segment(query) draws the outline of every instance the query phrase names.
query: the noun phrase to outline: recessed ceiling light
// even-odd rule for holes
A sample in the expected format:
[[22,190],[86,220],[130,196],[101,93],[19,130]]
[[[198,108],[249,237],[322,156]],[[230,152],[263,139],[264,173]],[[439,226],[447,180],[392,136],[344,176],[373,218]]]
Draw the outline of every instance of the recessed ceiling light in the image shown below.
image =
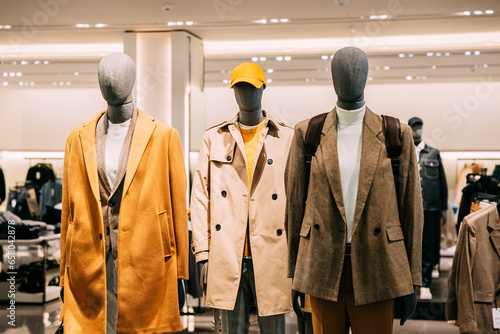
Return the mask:
[[260,19],[262,20],[257,21],[262,24],[266,24],[267,22],[267,20],[265,19]]
[[17,77],[21,77],[22,75],[22,73],[21,72],[17,72],[16,75]]
[[13,61],[12,64],[13,65],[17,65],[17,61]]
[[57,82],[53,82],[52,85],[55,85],[53,86],[57,85]]
[[177,25],[180,26],[184,25],[184,22],[179,21],[178,20]]
[[398,57],[400,58],[404,58],[405,56],[405,54],[399,54]]
[[272,69],[267,69],[267,73],[272,73],[275,71]]
[[62,85],[60,86],[64,85],[64,82],[59,82],[59,85]]
[[368,80],[371,81],[374,79],[370,76],[369,78],[368,76]]
[[107,26],[107,24],[101,23],[97,23],[99,24],[95,24],[94,27],[99,28],[103,28]]
[[326,60],[330,59],[329,58],[329,56],[325,55],[321,56],[321,59]]
[[471,51],[465,51],[464,55],[466,56],[470,56],[472,54]]
[[276,58],[277,61],[282,61],[283,59],[283,57],[279,56],[277,57]]
[[12,28],[11,25],[0,25],[0,29],[11,29]]
[[470,11],[465,11],[461,14],[468,16],[472,14],[471,13]]
[[427,76],[422,76],[421,78],[422,80],[426,80],[427,78]]
[[74,72],[75,77],[76,76],[79,76],[79,72]]
[[289,21],[289,19],[285,18],[279,20],[281,21],[279,22],[284,23],[288,23]]
[[278,23],[279,21],[279,19],[270,19],[270,22],[273,23]]
[[222,84],[227,84],[230,82],[226,79],[225,78],[222,82],[224,83]]
[[33,86],[35,85],[35,82],[30,82],[30,85]]
[[23,82],[19,82],[19,86],[23,86],[24,83]]
[[485,10],[485,14],[492,15],[490,14],[494,14],[494,11],[492,10]]
[[412,58],[413,56],[414,58],[414,55],[410,53],[409,55],[408,53],[408,57]]
[[332,55],[331,54],[330,59],[333,59],[334,57],[334,55]]
[[39,65],[41,63],[39,62],[41,61],[38,60],[34,61],[35,66],[36,65]]
[[306,82],[310,82],[310,79],[308,78],[305,79]]
[[254,62],[258,61],[259,58],[257,57],[253,57],[250,59]]
[[387,15],[380,15],[379,18],[383,20],[387,19],[389,16]]
[[380,67],[376,66],[378,67],[375,67],[375,70],[378,70],[376,71],[380,70]]
[[24,65],[22,66],[27,65],[28,65],[28,61],[21,61],[21,65]]
[[440,57],[442,54],[438,52],[438,53],[435,54],[435,56]]
[[384,66],[383,68],[384,70],[388,70],[391,68],[388,66]]
[[475,10],[477,11],[474,11],[474,15],[482,15],[483,13],[483,12],[479,10]]
[[272,83],[272,81],[274,80],[270,79],[265,80],[268,82],[266,83]]
[[477,55],[475,56],[480,55],[480,51],[474,51],[474,55]]
[[406,76],[406,80],[412,80],[413,79],[412,76]]
[[483,68],[488,68],[488,64],[483,64]]
[[5,72],[3,74],[4,77],[7,77],[9,74]]
[[7,82],[3,82],[3,86],[7,86],[10,84]]
[[443,55],[448,56],[450,56],[450,54],[451,53],[447,52]]
[[44,65],[48,65],[49,63],[49,61],[44,61],[43,63]]
[[427,51],[426,56],[430,56],[429,57],[434,55],[434,53],[432,52],[428,52]]
[[173,26],[177,24],[174,22],[169,22],[168,21],[167,26]]
[[259,60],[261,61],[265,61],[268,59],[265,57],[260,57]]
[[286,61],[290,61],[292,58],[289,56],[285,56],[284,59]]
[[434,69],[438,68],[434,65],[430,68]]
[[66,85],[70,86],[71,84],[71,82],[66,82]]
[[11,77],[13,77],[17,74],[14,72],[10,72],[9,75]]
[[194,24],[194,22],[192,21],[186,21],[186,25],[190,26]]
[[379,16],[375,15],[370,15],[369,19],[372,20],[379,19]]
[[90,28],[90,24],[84,24],[80,23],[75,25],[77,26],[75,27],[80,28]]

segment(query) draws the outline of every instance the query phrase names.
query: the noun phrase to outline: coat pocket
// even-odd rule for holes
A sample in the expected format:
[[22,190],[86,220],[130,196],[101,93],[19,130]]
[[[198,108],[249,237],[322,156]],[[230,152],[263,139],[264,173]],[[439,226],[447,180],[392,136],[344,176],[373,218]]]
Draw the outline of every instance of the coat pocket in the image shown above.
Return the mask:
[[389,226],[391,227],[387,227],[386,231],[389,242],[394,242],[404,240],[404,236],[402,230],[400,226]]
[[158,213],[161,233],[163,250],[164,256],[164,260],[166,261],[170,258],[172,254],[171,245],[171,241],[169,227],[169,222],[167,213],[166,209]]
[[438,178],[439,174],[439,161],[437,160],[427,160],[423,162],[424,166],[424,175],[429,178]]
[[485,303],[493,303],[494,301],[494,294],[485,292],[475,291],[474,294],[474,302]]
[[74,222],[70,221],[69,220],[68,227],[66,234],[65,245],[65,250],[66,262],[65,262],[67,267],[70,267],[71,249],[72,241],[74,226]]
[[303,223],[301,227],[300,234],[298,234],[302,237],[306,238],[308,237],[310,233],[311,225],[309,224]]

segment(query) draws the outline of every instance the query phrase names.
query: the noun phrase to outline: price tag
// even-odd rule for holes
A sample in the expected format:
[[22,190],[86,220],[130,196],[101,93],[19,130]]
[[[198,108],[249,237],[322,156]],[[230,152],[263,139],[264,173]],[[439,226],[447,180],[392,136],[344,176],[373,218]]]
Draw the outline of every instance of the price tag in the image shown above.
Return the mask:
[[500,308],[494,308],[492,309],[493,315],[493,325],[494,329],[500,329]]
[[38,180],[41,179],[41,173],[38,171],[37,170],[35,178]]

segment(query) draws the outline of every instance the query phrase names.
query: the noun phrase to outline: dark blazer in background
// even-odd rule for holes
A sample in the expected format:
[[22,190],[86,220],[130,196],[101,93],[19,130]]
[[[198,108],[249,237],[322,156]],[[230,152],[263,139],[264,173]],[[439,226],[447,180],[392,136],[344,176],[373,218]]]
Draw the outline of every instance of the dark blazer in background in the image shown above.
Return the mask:
[[[394,298],[414,293],[413,285],[421,285],[421,247],[423,216],[421,189],[415,150],[411,129],[402,123],[403,149],[401,159],[399,190],[401,201],[398,205],[391,161],[387,154],[381,117],[367,108],[363,128],[361,164],[351,246],[352,270],[355,304],[361,305]],[[304,140],[309,121],[303,121],[296,126],[285,175],[287,202],[286,228],[289,250],[288,276],[293,278],[293,288],[320,299],[337,301],[344,259],[347,231],[337,151],[337,117],[335,108],[326,118],[317,152],[312,160],[309,188],[305,207],[305,184],[306,174],[304,154]]]
[[447,210],[448,204],[448,189],[442,161],[438,150],[427,145],[424,148],[420,153],[419,161],[422,184],[423,204],[423,209],[426,211],[436,211]]

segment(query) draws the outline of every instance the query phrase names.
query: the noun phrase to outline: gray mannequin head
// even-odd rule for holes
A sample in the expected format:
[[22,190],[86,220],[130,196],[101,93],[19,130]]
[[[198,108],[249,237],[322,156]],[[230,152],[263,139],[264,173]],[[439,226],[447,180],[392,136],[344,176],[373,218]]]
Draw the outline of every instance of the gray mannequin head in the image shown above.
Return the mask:
[[136,66],[132,59],[127,55],[123,53],[113,53],[103,58],[99,64],[98,77],[101,91],[103,98],[108,102],[107,115],[109,120],[113,123],[121,123],[126,121],[131,118],[135,109],[133,102],[133,97],[132,93],[136,77]]
[[234,68],[231,74],[231,86],[234,90],[236,101],[240,110],[238,118],[239,122],[242,124],[250,126],[260,124],[264,118],[261,103],[263,92],[266,86],[265,81],[266,83],[265,75],[261,68],[256,64],[250,63],[243,63]]
[[408,121],[408,125],[412,128],[412,133],[415,145],[417,145],[422,141],[423,127],[423,120],[417,117],[413,117]]
[[335,53],[331,63],[331,70],[334,88],[338,98],[337,105],[343,109],[350,110],[359,109],[365,104],[364,99],[364,91],[366,84],[368,72],[368,62],[366,54],[358,48],[352,47],[347,47],[341,49]]

